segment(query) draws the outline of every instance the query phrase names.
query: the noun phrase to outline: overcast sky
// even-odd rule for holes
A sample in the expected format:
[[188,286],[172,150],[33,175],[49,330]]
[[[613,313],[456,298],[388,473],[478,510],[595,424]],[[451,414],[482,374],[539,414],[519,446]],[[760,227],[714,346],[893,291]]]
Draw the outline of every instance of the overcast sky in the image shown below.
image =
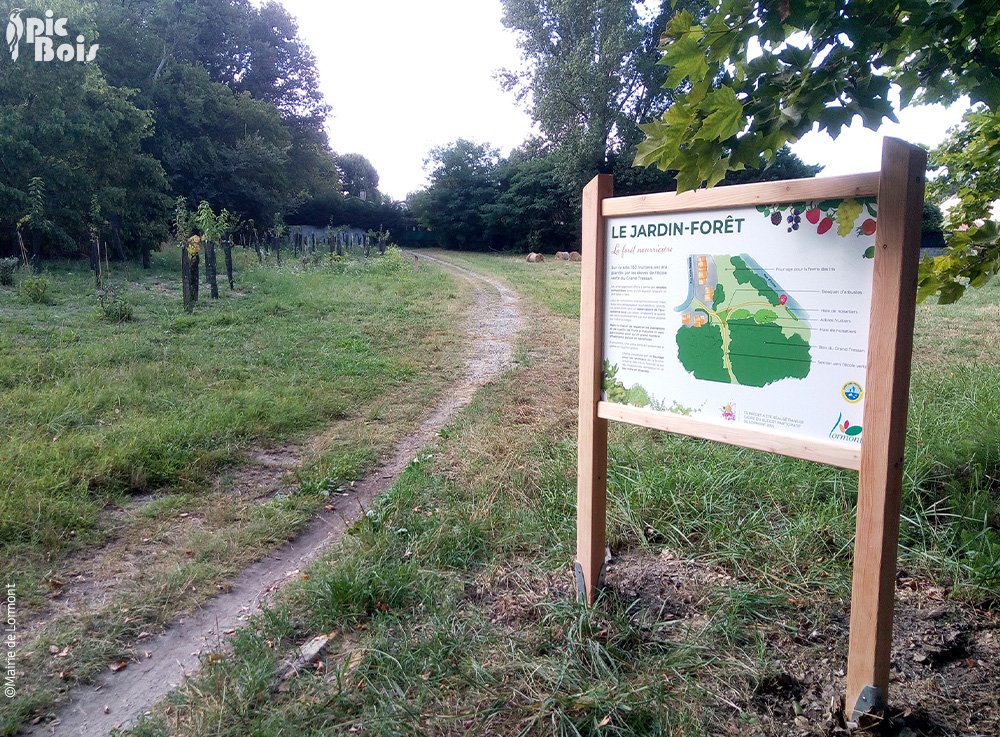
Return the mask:
[[[498,68],[518,66],[519,56],[514,35],[502,26],[500,0],[280,0],[298,20],[301,35],[316,54],[323,92],[334,111],[328,126],[332,147],[339,153],[361,153],[373,163],[380,176],[380,190],[399,200],[426,184],[423,163],[431,149],[461,137],[498,147],[505,153],[522,142],[532,129],[531,119],[517,106],[512,94],[501,90],[493,75]],[[911,109],[900,114],[901,125],[888,124],[878,133],[866,130],[858,122],[834,143],[826,134],[810,133],[792,149],[807,162],[826,165],[825,175],[878,170],[882,134],[934,146],[961,117],[963,106],[948,110],[938,107]]]

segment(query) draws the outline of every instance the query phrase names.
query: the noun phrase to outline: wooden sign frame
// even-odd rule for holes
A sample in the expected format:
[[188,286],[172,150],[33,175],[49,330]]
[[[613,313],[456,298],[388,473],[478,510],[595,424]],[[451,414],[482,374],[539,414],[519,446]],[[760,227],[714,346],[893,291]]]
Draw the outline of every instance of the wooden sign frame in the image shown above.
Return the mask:
[[[888,688],[900,510],[926,160],[926,151],[900,140],[885,138],[880,172],[856,175],[733,186],[682,193],[666,193],[614,198],[612,176],[597,175],[583,191],[579,393],[577,544],[576,576],[579,596],[592,605],[603,582],[606,544],[608,421],[612,420],[786,455],[859,471],[859,480],[846,695],[847,716],[855,720],[884,713]],[[827,199],[877,196],[878,210],[864,408],[864,435],[860,450],[831,442],[793,440],[762,429],[727,428],[688,417],[676,416],[602,401],[602,370],[605,310],[606,219],[615,216],[660,214]]]

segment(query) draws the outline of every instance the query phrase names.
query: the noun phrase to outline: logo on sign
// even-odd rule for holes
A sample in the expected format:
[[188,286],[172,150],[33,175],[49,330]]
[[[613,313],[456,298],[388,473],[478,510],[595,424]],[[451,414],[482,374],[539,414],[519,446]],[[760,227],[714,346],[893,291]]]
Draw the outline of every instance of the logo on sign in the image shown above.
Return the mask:
[[861,425],[853,424],[849,419],[845,419],[842,412],[828,435],[832,439],[856,443],[861,443],[863,429]]
[[842,389],[842,397],[848,402],[852,404],[858,403],[863,398],[863,388],[858,382],[847,382]]

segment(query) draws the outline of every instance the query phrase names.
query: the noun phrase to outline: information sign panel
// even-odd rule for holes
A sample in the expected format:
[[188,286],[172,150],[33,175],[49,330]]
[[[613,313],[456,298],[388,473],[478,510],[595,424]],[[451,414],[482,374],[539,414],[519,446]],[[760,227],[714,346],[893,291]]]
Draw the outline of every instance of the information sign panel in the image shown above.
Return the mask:
[[605,303],[602,374],[603,397],[606,401],[719,424],[769,430],[774,434],[860,446],[863,433],[864,394],[877,207],[875,197],[852,197],[677,213],[611,218],[606,220]]
[[583,191],[576,574],[580,596],[592,604],[602,583],[605,558],[609,419],[859,470],[858,497],[845,715],[854,719],[883,712],[888,689],[896,564],[926,152],[902,141],[886,138],[879,173],[614,198],[611,176],[598,175]]

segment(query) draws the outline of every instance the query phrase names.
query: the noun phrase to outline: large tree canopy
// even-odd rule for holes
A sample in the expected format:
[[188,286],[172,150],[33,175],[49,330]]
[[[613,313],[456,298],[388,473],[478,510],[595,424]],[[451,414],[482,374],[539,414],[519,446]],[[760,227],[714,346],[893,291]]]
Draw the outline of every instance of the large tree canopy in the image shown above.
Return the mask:
[[[499,80],[506,89],[514,91],[538,124],[543,139],[560,153],[552,160],[558,178],[575,193],[596,171],[612,172],[618,159],[631,150],[642,137],[637,124],[661,113],[671,102],[672,92],[663,86],[667,73],[658,63],[658,43],[669,13],[669,3],[654,13],[630,0],[503,0],[503,23],[516,33],[523,60],[522,69],[501,71]],[[680,7],[699,7],[697,0],[680,1]]]
[[170,196],[183,196],[190,202],[207,201],[258,225],[267,225],[277,213],[304,211],[325,222],[343,209],[337,164],[323,125],[329,109],[319,91],[314,56],[299,38],[295,21],[279,3],[244,0],[96,0],[89,2],[25,0],[21,5],[24,17],[41,17],[48,8],[67,20],[70,33],[101,44],[93,63],[36,63],[25,55],[16,63],[0,54],[0,254],[18,252],[17,224],[40,256],[70,255],[85,247],[96,227],[124,255],[154,247],[164,239]]
[[427,161],[430,170],[430,187],[410,197],[410,207],[423,226],[434,232],[444,245],[462,249],[477,248],[490,244],[489,222],[486,209],[497,197],[496,169],[499,158],[498,151],[489,146],[461,139],[452,144],[433,149]]
[[343,191],[350,196],[361,197],[363,192],[365,198],[376,202],[380,196],[378,189],[379,177],[375,168],[367,158],[360,154],[354,153],[348,153],[337,156],[337,165],[340,172]]
[[[116,245],[123,239],[134,252],[156,246],[166,235],[165,221],[170,203],[164,171],[159,162],[142,150],[152,133],[152,117],[135,106],[132,93],[110,86],[97,65],[73,63],[38,63],[22,58],[16,63],[0,56],[0,223],[0,252],[16,253],[18,245],[16,227],[38,257],[77,253],[79,246],[89,242],[91,228],[101,228],[109,219],[116,224]],[[81,12],[74,2],[52,0],[44,5],[28,3],[24,14],[42,14],[47,7],[60,14],[75,12],[73,30],[93,39],[97,33],[92,16]]]
[[[994,157],[999,152],[982,136],[1000,108],[1000,18],[994,0],[914,0],[872,3],[866,0],[779,2],[752,0],[714,0],[711,11],[700,21],[684,10],[673,15],[662,43],[667,87],[685,87],[659,119],[642,127],[648,138],[640,145],[636,163],[677,171],[679,190],[720,182],[728,172],[741,170],[762,155],[771,158],[782,146],[817,126],[835,136],[858,115],[873,130],[886,118],[896,120],[889,88],[898,84],[902,106],[915,102],[953,102],[965,94],[981,106],[986,119],[978,118],[979,132],[968,130]],[[996,225],[968,225],[949,256],[924,263],[921,272],[921,296],[937,292],[944,301],[958,298],[967,282],[980,284],[1000,267]],[[978,170],[998,168],[1000,158],[979,161],[953,156],[938,159],[950,184],[941,189],[958,195]]]
[[195,203],[203,199],[261,224],[276,212],[289,210],[315,199],[324,200],[338,193],[338,173],[323,125],[329,109],[320,93],[314,55],[299,38],[295,20],[278,3],[268,2],[258,8],[248,0],[136,0],[128,3],[100,0],[97,17],[104,47],[99,62],[113,84],[140,90],[136,101],[152,110],[156,124],[152,145],[167,171],[173,192]]

